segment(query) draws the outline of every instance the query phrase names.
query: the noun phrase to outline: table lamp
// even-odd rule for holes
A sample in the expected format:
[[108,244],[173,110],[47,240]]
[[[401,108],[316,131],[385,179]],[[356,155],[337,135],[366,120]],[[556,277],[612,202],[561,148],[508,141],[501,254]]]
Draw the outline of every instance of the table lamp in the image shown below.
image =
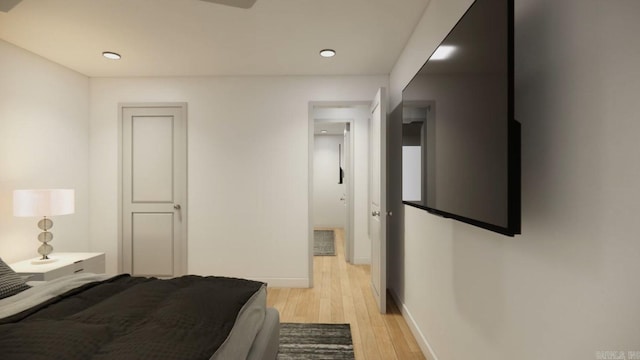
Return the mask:
[[53,247],[49,244],[53,239],[53,234],[47,230],[53,228],[53,222],[49,217],[53,216],[70,214],[74,213],[74,189],[34,189],[32,190],[15,190],[13,194],[13,212],[15,217],[43,217],[37,224],[42,231],[38,236],[38,240],[42,243],[37,251],[42,257],[31,262],[35,264],[43,264],[55,261],[57,259],[51,259],[48,255],[52,253]]

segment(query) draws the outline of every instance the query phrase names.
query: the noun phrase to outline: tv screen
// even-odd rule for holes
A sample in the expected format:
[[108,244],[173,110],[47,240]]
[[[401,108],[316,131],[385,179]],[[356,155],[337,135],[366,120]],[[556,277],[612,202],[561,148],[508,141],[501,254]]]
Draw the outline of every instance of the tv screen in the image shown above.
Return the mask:
[[402,95],[403,131],[403,203],[510,236],[520,233],[520,125],[514,118],[513,89],[513,0],[476,0],[405,88]]

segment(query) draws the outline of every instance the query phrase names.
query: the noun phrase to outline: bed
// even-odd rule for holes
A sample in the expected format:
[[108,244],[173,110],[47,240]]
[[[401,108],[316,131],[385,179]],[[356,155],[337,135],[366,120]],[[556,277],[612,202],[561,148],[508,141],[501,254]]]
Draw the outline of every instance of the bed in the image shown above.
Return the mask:
[[0,358],[5,359],[200,359],[208,360],[238,359],[259,360],[276,359],[279,339],[279,315],[275,309],[266,308],[266,284],[250,280],[210,276],[206,277],[192,275],[162,280],[153,278],[133,277],[126,274],[114,276],[90,274],[76,274],[37,284],[25,282],[0,260]]

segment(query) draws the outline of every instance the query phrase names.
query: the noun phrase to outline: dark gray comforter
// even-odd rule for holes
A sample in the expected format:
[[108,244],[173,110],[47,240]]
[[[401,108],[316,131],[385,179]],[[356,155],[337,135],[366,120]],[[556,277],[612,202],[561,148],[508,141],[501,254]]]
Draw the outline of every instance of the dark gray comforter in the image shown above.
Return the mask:
[[139,278],[122,275],[102,282],[87,284],[64,294],[41,305],[0,321],[0,359],[184,359],[209,359],[226,339],[242,307],[264,284],[248,280],[216,277],[187,276],[168,280],[160,280],[153,278]]

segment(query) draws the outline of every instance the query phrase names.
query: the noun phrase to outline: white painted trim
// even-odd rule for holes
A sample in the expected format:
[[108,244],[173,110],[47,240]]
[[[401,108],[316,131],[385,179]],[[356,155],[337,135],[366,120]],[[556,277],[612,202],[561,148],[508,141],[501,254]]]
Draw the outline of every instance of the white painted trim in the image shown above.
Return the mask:
[[308,168],[307,172],[308,176],[308,187],[307,191],[308,195],[308,221],[307,225],[308,229],[308,280],[307,284],[309,288],[313,288],[313,249],[314,245],[313,242],[314,237],[313,230],[314,232],[313,215],[313,183],[314,151],[314,115],[313,117],[314,106],[314,102],[308,102]]
[[117,134],[118,138],[117,151],[117,226],[117,248],[116,257],[117,274],[123,273],[123,265],[122,261],[123,257],[123,226],[122,221],[123,211],[122,206],[123,208],[123,172],[122,168],[123,158],[123,153],[122,149],[123,145],[123,106],[127,104],[119,103],[118,106],[118,113]]
[[268,287],[275,288],[309,288],[309,278],[272,278],[250,277],[245,277],[245,278],[256,281],[264,282],[268,284]]
[[404,318],[416,340],[424,356],[429,360],[438,360],[438,359],[428,341],[411,314],[408,308],[395,292],[393,289],[389,288],[389,292],[398,306]]
[[355,265],[370,265],[371,263],[371,258],[369,257],[365,258],[354,258],[353,263]]
[[348,225],[347,242],[348,240],[347,249],[347,262],[354,262],[355,246],[355,169],[355,164],[356,160],[355,155],[355,126],[356,122],[353,118],[349,123],[349,162],[347,182],[347,217]]

